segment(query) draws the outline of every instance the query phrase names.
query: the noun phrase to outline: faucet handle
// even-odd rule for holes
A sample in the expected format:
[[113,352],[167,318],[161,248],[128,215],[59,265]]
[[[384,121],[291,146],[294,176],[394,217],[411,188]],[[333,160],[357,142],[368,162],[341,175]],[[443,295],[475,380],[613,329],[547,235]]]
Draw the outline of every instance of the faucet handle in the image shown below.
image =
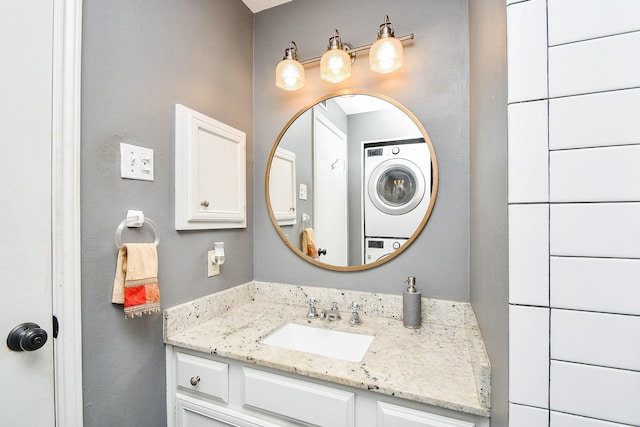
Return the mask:
[[313,298],[309,298],[308,303],[309,305],[309,309],[306,316],[308,318],[314,318],[318,317],[318,315],[316,309],[316,304],[321,301],[320,300]]
[[359,316],[358,311],[358,310],[362,308],[362,305],[358,303],[354,302],[350,303],[350,307],[352,311],[351,317],[349,321],[349,323],[354,325],[361,324],[362,322]]

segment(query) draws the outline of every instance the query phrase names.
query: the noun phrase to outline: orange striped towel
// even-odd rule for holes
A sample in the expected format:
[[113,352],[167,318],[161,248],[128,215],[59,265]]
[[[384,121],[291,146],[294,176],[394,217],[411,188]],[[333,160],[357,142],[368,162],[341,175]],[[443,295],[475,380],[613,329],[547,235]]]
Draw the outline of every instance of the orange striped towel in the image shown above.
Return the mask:
[[314,258],[318,258],[318,250],[316,246],[315,239],[315,233],[313,228],[306,228],[303,230],[302,241],[302,249],[303,253],[309,256]]
[[158,267],[156,246],[152,243],[131,243],[123,245],[119,250],[111,303],[124,304],[125,318],[160,312],[160,295],[157,276]]

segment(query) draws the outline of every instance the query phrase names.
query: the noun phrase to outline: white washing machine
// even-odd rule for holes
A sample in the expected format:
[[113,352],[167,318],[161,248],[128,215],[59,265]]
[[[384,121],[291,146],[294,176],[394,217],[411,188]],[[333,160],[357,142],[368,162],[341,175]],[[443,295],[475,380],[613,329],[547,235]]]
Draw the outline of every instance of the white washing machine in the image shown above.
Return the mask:
[[375,238],[365,238],[364,263],[367,264],[375,262],[388,256],[400,248],[408,239]]
[[424,218],[430,202],[432,179],[431,159],[428,146],[423,138],[368,143],[364,144],[364,177],[363,181],[364,237],[391,238],[410,238]]

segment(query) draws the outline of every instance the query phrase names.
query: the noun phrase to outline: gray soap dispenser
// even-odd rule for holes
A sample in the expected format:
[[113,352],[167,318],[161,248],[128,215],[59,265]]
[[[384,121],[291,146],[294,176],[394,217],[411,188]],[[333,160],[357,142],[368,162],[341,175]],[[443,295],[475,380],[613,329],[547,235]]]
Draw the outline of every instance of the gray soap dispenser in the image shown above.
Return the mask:
[[405,283],[409,283],[406,290],[403,294],[403,325],[408,328],[420,328],[422,323],[421,314],[421,293],[415,288],[415,277],[409,276]]

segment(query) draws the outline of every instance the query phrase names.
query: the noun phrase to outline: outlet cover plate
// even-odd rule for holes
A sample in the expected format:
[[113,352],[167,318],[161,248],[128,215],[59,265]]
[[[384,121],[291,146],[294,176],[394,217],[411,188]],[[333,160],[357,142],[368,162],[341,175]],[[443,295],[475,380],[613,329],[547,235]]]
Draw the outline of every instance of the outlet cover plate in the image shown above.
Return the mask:
[[121,178],[139,180],[154,181],[154,153],[152,149],[122,143],[120,144],[121,164]]

